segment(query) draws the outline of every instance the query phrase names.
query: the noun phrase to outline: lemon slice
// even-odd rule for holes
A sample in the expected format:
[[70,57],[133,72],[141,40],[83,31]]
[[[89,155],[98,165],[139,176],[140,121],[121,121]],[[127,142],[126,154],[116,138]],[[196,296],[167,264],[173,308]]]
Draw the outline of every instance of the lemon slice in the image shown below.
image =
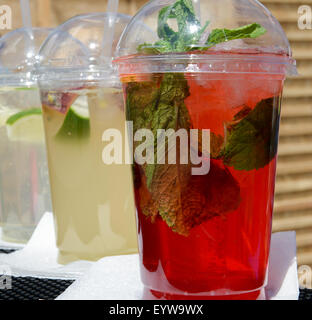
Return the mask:
[[69,109],[66,115],[62,126],[58,132],[56,136],[57,138],[69,140],[83,140],[89,137],[90,133],[90,123],[87,97],[83,96],[78,98],[75,102]]
[[0,127],[1,127],[7,124],[6,123],[6,122],[9,117],[13,115],[16,111],[12,111],[12,109],[5,107],[0,107]]
[[17,141],[39,143],[44,142],[44,132],[43,125],[42,112],[40,108],[32,108],[16,113],[8,118],[6,122],[7,132],[9,140],[13,141]]
[[88,101],[86,96],[80,96],[82,97],[78,97],[72,105],[70,109],[79,117],[85,119],[89,119],[90,115],[89,117]]

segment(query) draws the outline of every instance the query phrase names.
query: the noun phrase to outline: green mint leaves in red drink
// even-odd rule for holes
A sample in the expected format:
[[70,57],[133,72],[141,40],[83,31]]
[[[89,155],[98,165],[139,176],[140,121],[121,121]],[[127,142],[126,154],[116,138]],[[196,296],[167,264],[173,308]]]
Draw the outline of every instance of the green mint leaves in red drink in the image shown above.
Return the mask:
[[[184,101],[190,94],[188,84],[183,74],[176,74],[168,73],[155,76],[151,81],[141,82],[132,82],[127,84],[126,92],[127,98],[127,119],[133,121],[134,132],[142,128],[149,129],[153,132],[155,138],[154,143],[154,164],[135,165],[135,188],[139,189],[140,199],[140,205],[142,212],[153,220],[159,215],[172,230],[182,235],[188,235],[192,228],[211,218],[237,209],[240,202],[240,191],[239,186],[227,168],[211,163],[209,175],[193,176],[191,170],[192,166],[191,161],[187,164],[158,164],[160,159],[157,158],[157,130],[162,129],[166,130],[171,129],[178,130],[183,128],[189,132],[192,127],[191,119]],[[222,137],[212,134],[211,145],[211,157],[220,157],[221,149],[224,141]],[[168,155],[168,143],[166,143],[166,158]],[[135,148],[140,142],[134,142]]]
[[[209,20],[202,26],[200,22],[196,16],[194,8],[191,0],[177,0],[174,4],[165,7],[160,10],[158,18],[158,36],[160,40],[153,44],[144,43],[138,47],[138,52],[146,54],[159,54],[175,52],[187,52],[195,50],[207,50],[215,45],[237,39],[256,38],[266,33],[266,29],[257,23],[254,23],[233,29],[213,29],[207,38],[200,47],[199,44],[206,32],[209,25]],[[174,31],[169,25],[169,20],[176,20],[178,30]]]
[[[225,145],[222,153],[223,163],[236,169],[234,170],[246,170],[248,171],[265,167],[276,155],[278,143],[279,123],[279,110],[275,107],[274,98],[269,98],[258,103],[252,111],[249,107],[243,109],[250,112],[238,122],[235,116],[232,123],[226,124],[225,141]],[[278,102],[278,97],[275,98]]]

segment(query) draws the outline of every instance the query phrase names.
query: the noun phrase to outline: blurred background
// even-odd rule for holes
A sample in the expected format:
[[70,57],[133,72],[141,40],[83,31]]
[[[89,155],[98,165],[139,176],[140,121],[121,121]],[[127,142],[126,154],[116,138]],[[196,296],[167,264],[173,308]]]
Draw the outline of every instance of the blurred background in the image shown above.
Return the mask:
[[[312,0],[262,0],[261,2],[270,9],[274,16],[279,20],[287,34],[292,46],[294,56],[298,64],[299,76],[295,78],[290,78],[286,82],[282,112],[282,119],[276,192],[274,222],[274,231],[296,230],[297,234],[298,256],[298,265],[312,265],[312,31],[311,22],[302,17],[305,13],[307,19],[312,18]],[[105,11],[106,7],[106,0],[30,0],[34,26],[54,27],[75,15],[88,12]],[[21,15],[19,5],[19,0],[0,0],[0,5],[9,5],[12,10],[12,30],[22,26]],[[120,0],[120,12],[132,15],[148,0]],[[300,16],[306,27],[303,31],[298,25],[298,20]],[[6,32],[11,30],[0,30],[0,36]]]

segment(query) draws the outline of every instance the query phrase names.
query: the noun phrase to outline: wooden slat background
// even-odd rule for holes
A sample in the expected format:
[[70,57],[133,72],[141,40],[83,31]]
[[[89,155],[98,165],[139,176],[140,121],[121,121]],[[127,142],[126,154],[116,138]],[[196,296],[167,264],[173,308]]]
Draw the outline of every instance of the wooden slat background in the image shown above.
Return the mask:
[[312,5],[312,0],[263,0],[262,2],[269,8],[275,17],[279,20],[287,34],[293,50],[293,54],[297,61],[299,77],[288,79],[285,84],[284,99],[282,111],[282,118],[276,191],[273,230],[277,231],[284,230],[296,230],[297,234],[298,255],[299,265],[312,265],[312,30],[299,30],[298,25],[298,6],[303,5]]
[[[273,226],[274,231],[297,230],[298,255],[299,265],[305,264],[312,265],[312,30],[299,30],[297,25],[298,17],[298,6],[303,5],[312,5],[312,0],[263,0],[262,2],[271,10],[273,14],[281,23],[288,36],[292,46],[294,55],[298,62],[299,76],[286,81],[282,114],[281,136],[280,141],[278,171],[276,189],[275,213]],[[106,7],[106,0],[31,0],[34,25],[39,26],[56,26],[74,15],[87,12],[104,11]],[[120,0],[120,9],[121,13],[134,14],[147,0]],[[11,4],[13,11],[13,28],[20,27],[21,23],[18,0],[0,0],[0,4]]]

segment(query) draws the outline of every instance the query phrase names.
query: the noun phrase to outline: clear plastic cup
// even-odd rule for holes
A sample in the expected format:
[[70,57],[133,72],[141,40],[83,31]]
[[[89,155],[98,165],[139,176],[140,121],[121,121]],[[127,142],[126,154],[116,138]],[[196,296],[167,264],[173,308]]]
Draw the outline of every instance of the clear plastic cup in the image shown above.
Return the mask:
[[40,97],[34,73],[34,66],[40,46],[50,32],[50,29],[35,28],[30,30],[23,28],[8,33],[0,39],[0,164],[0,222],[2,226],[2,239],[6,241],[21,243],[27,242],[44,212],[51,211],[50,190],[46,157]]
[[[103,151],[110,143],[104,139],[104,134],[108,129],[119,133],[122,140],[125,140],[125,120],[122,89],[117,75],[111,64],[112,57],[106,57],[102,54],[107,32],[108,20],[112,18],[112,14],[101,13],[77,16],[59,26],[44,44],[40,53],[42,60],[38,70],[46,136],[53,208],[59,252],[59,262],[66,263],[76,260],[97,260],[105,256],[133,253],[137,252],[133,190],[131,180],[131,165],[108,163],[103,160]],[[117,14],[114,27],[113,53],[121,33],[131,18]]]
[[[134,178],[134,188],[136,201],[141,273],[146,298],[171,299],[257,299],[266,284],[268,260],[270,245],[281,100],[284,80],[287,74],[295,74],[296,70],[287,38],[278,22],[259,1],[240,0],[198,1],[196,7],[188,0],[163,0],[150,2],[140,10],[128,25],[118,45],[119,56],[116,60],[124,90],[127,120],[133,122],[133,134],[142,129],[149,129],[154,137],[154,163],[135,161]],[[169,132],[165,160],[158,156],[159,147],[158,139],[162,134],[159,129],[176,133],[182,129],[187,135],[185,141],[179,136],[175,150],[177,162],[169,162],[170,149],[169,139],[174,134]],[[193,153],[201,157],[200,165],[208,171],[192,171],[199,165],[191,161]],[[187,161],[181,162],[180,150],[187,151]],[[155,31],[153,36],[144,32],[143,24]],[[134,140],[134,148],[139,147],[141,142]],[[197,133],[196,140],[191,137],[194,129]],[[204,140],[204,132],[209,133],[209,139]]]

